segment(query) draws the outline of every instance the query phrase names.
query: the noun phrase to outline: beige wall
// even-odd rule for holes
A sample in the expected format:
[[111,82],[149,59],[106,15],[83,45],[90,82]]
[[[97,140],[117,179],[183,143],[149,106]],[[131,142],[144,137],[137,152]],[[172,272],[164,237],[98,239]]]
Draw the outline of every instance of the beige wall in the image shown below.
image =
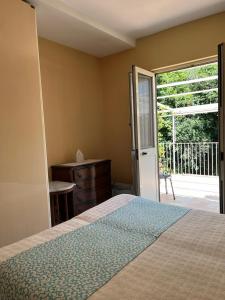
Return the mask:
[[19,0],[1,0],[0,5],[0,99],[1,106],[0,113],[0,138],[1,142],[0,147],[0,247],[47,228],[49,224],[48,209],[48,200],[46,162],[41,95],[36,28],[35,17],[35,12],[30,6]]
[[[129,111],[129,100],[128,73],[131,69],[132,64],[151,70],[157,68],[214,55],[216,54],[217,44],[225,40],[225,13],[206,18],[190,23],[138,40],[136,48],[125,52],[100,59],[40,38],[39,43],[46,137],[47,143],[48,165],[74,160],[76,148],[82,149],[86,157],[103,157],[112,158],[113,176],[114,181],[131,182]],[[0,9],[0,18],[1,22],[0,33],[0,67],[1,71],[0,80],[1,99],[0,122],[0,136],[1,140],[0,151],[0,246],[12,242],[48,227],[48,195],[47,191],[45,143],[38,55],[35,18],[35,12],[26,4],[19,0],[1,0]]]
[[88,158],[100,158],[104,156],[103,123],[103,113],[102,90],[100,78],[100,63],[97,58],[47,40],[40,38],[39,43],[40,59],[43,93],[44,113],[45,117],[48,164],[50,166],[54,164],[74,161],[76,149],[80,148]]
[[170,65],[177,64],[214,55],[217,53],[217,44],[224,41],[225,43],[225,13],[222,13],[164,31],[154,35],[138,40],[136,48],[132,50],[127,51],[101,59],[101,63],[104,104],[104,133],[106,144],[106,155],[113,160],[112,168],[114,180],[122,182],[131,182],[130,140],[129,117],[129,98],[128,73],[131,69],[132,63],[149,70]]

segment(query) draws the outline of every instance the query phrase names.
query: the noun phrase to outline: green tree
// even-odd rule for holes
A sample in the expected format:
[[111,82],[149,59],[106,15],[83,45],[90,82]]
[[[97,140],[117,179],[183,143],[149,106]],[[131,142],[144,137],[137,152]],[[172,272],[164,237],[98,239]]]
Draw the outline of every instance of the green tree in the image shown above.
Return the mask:
[[[209,64],[176,71],[159,74],[157,78],[158,117],[159,142],[172,142],[172,117],[167,113],[162,113],[163,107],[175,108],[206,104],[214,103],[218,103],[217,78],[210,80],[186,84],[167,87],[159,87],[168,83],[172,83],[207,77],[217,76],[218,72],[216,63]],[[203,114],[182,116],[176,116],[176,136],[177,142],[193,142],[214,141],[218,141],[218,130],[217,132],[218,124],[218,117],[217,113],[211,113],[207,114]],[[184,95],[179,95],[179,94],[199,91],[203,91],[205,90],[209,90],[211,91]]]

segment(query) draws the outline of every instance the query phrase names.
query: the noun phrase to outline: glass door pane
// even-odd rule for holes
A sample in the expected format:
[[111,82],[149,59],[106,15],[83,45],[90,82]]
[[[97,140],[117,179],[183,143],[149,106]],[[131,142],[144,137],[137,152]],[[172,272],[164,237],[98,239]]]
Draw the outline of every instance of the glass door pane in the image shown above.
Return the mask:
[[154,147],[155,143],[154,142],[154,132],[153,111],[153,103],[151,87],[152,85],[152,79],[149,77],[144,76],[140,74],[138,76],[139,104],[139,111],[140,133],[140,143],[141,149],[145,149],[147,148]]

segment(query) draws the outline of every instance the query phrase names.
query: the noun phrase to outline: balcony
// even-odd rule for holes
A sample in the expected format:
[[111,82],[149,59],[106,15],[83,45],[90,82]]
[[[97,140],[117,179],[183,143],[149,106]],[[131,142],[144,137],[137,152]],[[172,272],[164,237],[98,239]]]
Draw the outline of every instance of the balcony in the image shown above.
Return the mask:
[[219,212],[219,188],[218,165],[218,142],[203,142],[201,143],[161,143],[159,146],[160,171],[166,173],[171,174],[175,195],[175,200],[173,200],[171,187],[169,181],[167,182],[168,190],[168,194],[166,194],[164,179],[160,181],[160,194],[161,202],[183,206],[196,209],[201,209],[215,212]]

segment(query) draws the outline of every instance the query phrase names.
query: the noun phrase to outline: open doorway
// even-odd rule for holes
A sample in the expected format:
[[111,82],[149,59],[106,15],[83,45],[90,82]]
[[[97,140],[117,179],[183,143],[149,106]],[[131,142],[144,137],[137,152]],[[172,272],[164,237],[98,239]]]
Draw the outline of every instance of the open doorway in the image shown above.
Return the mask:
[[217,62],[216,62],[158,74],[156,78],[158,129],[159,174],[160,180],[160,202],[178,205],[215,212],[219,212],[219,173],[218,160],[219,156],[218,107],[218,69]]

